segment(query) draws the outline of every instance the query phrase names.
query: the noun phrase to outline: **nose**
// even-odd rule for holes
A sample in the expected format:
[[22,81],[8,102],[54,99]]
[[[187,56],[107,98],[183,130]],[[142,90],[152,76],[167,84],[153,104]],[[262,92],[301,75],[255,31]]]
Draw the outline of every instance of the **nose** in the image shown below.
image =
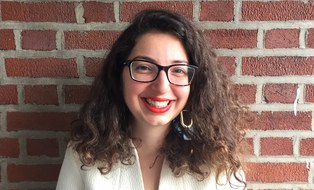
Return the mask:
[[168,91],[170,87],[171,84],[170,83],[168,80],[166,73],[164,70],[161,70],[159,73],[159,74],[155,81],[153,81],[152,86],[153,90],[158,91],[163,93],[164,92]]

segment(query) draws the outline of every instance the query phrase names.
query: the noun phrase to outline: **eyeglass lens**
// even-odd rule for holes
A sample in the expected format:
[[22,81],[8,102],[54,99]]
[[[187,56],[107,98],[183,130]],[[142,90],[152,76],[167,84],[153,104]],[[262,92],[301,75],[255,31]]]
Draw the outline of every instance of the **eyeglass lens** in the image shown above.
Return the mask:
[[142,82],[151,82],[155,80],[158,76],[160,70],[165,70],[167,74],[167,77],[170,83],[177,85],[186,85],[190,84],[190,83],[193,78],[195,72],[195,68],[189,65],[180,64],[172,65],[168,67],[163,67],[156,64],[145,61],[137,60],[135,60],[130,63],[130,70],[132,78],[137,81]]

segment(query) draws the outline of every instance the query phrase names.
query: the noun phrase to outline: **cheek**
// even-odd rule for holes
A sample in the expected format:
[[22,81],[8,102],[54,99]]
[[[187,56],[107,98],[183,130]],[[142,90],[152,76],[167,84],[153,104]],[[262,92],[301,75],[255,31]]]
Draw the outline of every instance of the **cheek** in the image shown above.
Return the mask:
[[185,96],[184,95],[185,101],[186,104],[189,98],[190,91],[190,87],[187,87],[189,88],[185,91],[187,92],[184,92],[184,94]]
[[135,101],[138,97],[138,96],[142,91],[142,87],[141,89],[140,83],[136,82],[135,81],[131,79],[128,72],[123,72],[122,78],[123,90],[123,94],[124,100],[129,107],[131,103],[132,104],[133,104],[137,101]]
[[190,91],[190,87],[188,86],[184,87],[180,87],[172,90],[175,92],[175,93],[178,99],[179,98],[182,102],[182,103],[186,104],[189,97]]

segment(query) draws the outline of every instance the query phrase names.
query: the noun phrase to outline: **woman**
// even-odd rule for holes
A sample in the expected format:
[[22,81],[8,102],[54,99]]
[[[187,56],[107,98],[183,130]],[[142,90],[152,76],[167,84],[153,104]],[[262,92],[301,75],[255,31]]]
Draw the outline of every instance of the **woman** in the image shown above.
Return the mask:
[[71,140],[64,159],[57,186],[57,190],[74,190],[87,189],[91,190],[106,189],[143,189],[147,190],[166,189],[244,189],[246,185],[243,178],[241,164],[239,157],[239,144],[244,134],[240,126],[244,124],[243,119],[246,112],[237,102],[235,96],[230,89],[229,82],[226,76],[217,65],[215,55],[211,49],[207,47],[206,42],[202,35],[189,21],[174,13],[160,10],[147,10],[138,14],[132,23],[121,35],[113,45],[109,54],[106,58],[101,73],[94,81],[89,99],[81,109],[79,119],[72,131]]

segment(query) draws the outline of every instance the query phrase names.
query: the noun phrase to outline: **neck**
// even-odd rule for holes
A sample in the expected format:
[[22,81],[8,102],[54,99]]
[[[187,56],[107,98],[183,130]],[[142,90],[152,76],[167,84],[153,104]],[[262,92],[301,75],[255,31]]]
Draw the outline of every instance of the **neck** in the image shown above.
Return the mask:
[[144,152],[148,154],[158,154],[159,151],[165,139],[165,138],[169,131],[169,125],[167,126],[147,126],[136,124],[138,125],[132,125],[132,137],[139,139],[141,143],[139,147],[137,148],[139,152]]

